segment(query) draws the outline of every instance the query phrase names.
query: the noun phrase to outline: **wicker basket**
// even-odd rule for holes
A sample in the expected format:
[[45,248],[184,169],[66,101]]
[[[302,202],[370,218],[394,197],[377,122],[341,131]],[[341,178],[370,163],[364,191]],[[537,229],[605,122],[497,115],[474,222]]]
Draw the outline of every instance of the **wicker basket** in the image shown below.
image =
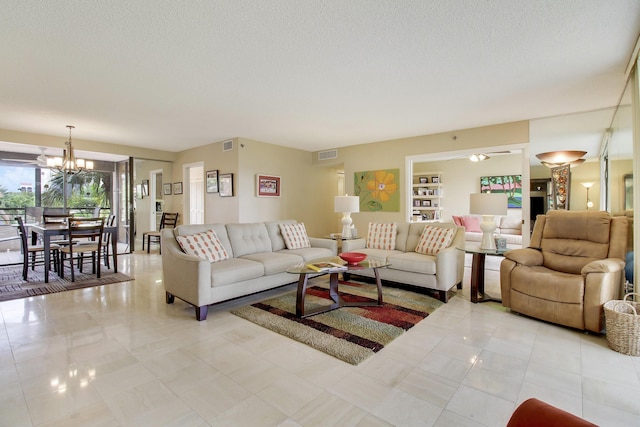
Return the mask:
[[604,307],[606,327],[606,337],[610,347],[614,350],[627,355],[636,356],[640,356],[640,317],[637,312],[640,311],[640,302],[627,301],[627,298],[632,295],[640,296],[640,294],[634,293],[627,293],[623,300],[612,300],[605,303]]

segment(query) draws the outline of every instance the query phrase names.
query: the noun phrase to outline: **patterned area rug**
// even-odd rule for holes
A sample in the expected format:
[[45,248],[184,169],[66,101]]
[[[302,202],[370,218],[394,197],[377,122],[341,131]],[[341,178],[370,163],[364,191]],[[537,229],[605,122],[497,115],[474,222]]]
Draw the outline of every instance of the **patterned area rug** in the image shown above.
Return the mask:
[[[440,307],[443,303],[436,299],[426,295],[383,285],[383,297],[384,305],[380,307],[346,307],[302,319],[295,316],[296,291],[258,303],[232,310],[231,313],[278,333],[303,343],[355,366],[371,356]],[[339,291],[344,301],[377,301],[377,293],[375,285],[353,281],[345,282],[341,280]],[[306,309],[331,304],[328,293],[328,283],[317,277],[313,287],[308,288],[305,304]]]
[[133,280],[130,276],[120,273],[114,273],[112,269],[107,269],[103,266],[101,270],[101,279],[92,274],[79,273],[76,269],[75,278],[75,282],[71,282],[70,271],[65,270],[65,277],[61,278],[54,272],[50,270],[49,277],[49,283],[44,283],[44,273],[43,266],[36,266],[35,270],[29,269],[28,276],[28,281],[23,280],[22,275],[22,266],[4,266],[0,268],[0,301],[4,301],[71,290]]

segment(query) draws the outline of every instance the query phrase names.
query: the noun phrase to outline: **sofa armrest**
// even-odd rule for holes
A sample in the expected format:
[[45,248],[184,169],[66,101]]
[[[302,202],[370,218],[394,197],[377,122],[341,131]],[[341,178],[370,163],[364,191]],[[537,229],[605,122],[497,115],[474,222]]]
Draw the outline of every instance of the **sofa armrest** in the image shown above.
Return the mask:
[[527,266],[539,266],[543,264],[543,256],[541,252],[533,248],[524,248],[520,249],[516,249],[508,251],[504,254],[504,258],[514,261],[515,263]]
[[163,229],[161,243],[162,247],[162,258],[163,280],[164,286],[166,291],[175,296],[198,307],[208,304],[210,299],[211,285],[211,263],[207,260],[192,255],[188,255],[183,252],[176,240],[172,229]]
[[343,240],[342,243],[342,252],[350,252],[366,248],[366,239],[362,238],[357,238],[359,239],[347,240]]
[[310,242],[312,247],[326,248],[331,250],[333,255],[337,255],[337,241],[332,239],[323,238],[319,238],[309,237]]
[[464,271],[464,251],[452,246],[439,251],[436,255],[436,280],[438,285],[438,289],[448,289],[462,282]]

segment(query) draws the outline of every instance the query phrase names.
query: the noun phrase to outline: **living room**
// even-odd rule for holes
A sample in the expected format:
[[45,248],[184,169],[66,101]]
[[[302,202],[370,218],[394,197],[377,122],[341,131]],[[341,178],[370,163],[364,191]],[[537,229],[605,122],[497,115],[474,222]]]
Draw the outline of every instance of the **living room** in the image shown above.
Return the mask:
[[[622,103],[627,66],[640,30],[636,2],[584,6],[583,2],[506,2],[489,11],[479,4],[373,4],[365,1],[235,6],[231,4],[158,5],[153,3],[76,5],[55,1],[7,5],[4,29],[7,79],[2,80],[0,140],[63,152],[66,124],[75,123],[74,144],[81,152],[114,154],[140,160],[131,185],[134,189],[162,169],[163,211],[179,211],[182,224],[190,223],[190,169],[233,174],[231,196],[203,192],[203,223],[247,223],[291,218],[305,223],[310,237],[341,231],[340,213],[334,211],[334,196],[353,192],[356,172],[398,169],[399,210],[353,213],[352,219],[361,236],[372,222],[409,222],[411,215],[411,171],[445,169],[441,162],[458,162],[452,170],[469,172],[444,179],[443,224],[453,215],[468,213],[469,193],[480,191],[478,176],[522,174],[524,182],[552,176],[534,155],[546,151],[582,149],[586,137],[565,124],[575,138],[570,145],[536,145],[543,120],[571,119],[571,114],[613,109],[586,162],[572,171],[571,210],[586,209],[588,200],[615,213],[625,209],[621,178],[633,172],[634,195],[640,187],[637,159],[628,156],[621,167],[612,160],[606,180],[601,173],[600,142],[608,140],[610,153],[626,151],[615,145],[619,120],[616,109],[637,105],[637,93]],[[610,350],[604,336],[567,328],[509,312],[496,303],[474,304],[469,301],[469,269],[465,270],[462,289],[415,326],[356,367],[232,314],[232,310],[296,291],[296,284],[210,306],[207,321],[196,322],[192,305],[179,300],[167,305],[161,257],[156,248],[119,256],[119,268],[134,280],[0,303],[1,424],[21,426],[72,425],[363,425],[504,426],[520,403],[533,396],[599,425],[634,425],[640,415],[640,360]],[[256,174],[279,177],[280,197],[257,197]],[[154,227],[150,197],[139,198],[140,232]],[[529,186],[523,187],[523,208],[509,213],[527,216]],[[486,152],[487,163],[471,163],[465,156]],[[337,52],[331,68],[323,67],[326,51]],[[286,45],[287,61],[273,52]],[[630,87],[638,82],[637,71],[629,72]],[[221,62],[206,62],[222,49]],[[500,119],[487,112],[501,105]],[[631,134],[631,148],[638,147],[638,134]],[[588,195],[582,182],[595,182]],[[596,56],[602,67],[588,68]],[[195,84],[185,91],[177,81]],[[403,99],[386,94],[416,94]],[[436,76],[450,77],[447,86]]]

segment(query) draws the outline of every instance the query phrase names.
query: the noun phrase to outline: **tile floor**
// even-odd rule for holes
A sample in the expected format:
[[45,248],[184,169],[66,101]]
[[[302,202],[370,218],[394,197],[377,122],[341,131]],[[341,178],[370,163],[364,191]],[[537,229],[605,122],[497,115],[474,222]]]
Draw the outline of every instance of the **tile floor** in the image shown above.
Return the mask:
[[[357,368],[229,314],[230,307],[265,298],[266,294],[210,308],[208,321],[196,322],[193,309],[177,299],[174,305],[165,305],[160,258],[157,253],[120,256],[120,269],[136,278],[131,282],[0,303],[0,426],[312,426],[321,425],[360,426],[504,426],[517,404],[533,395],[603,426],[640,425],[640,359],[610,351],[604,338],[562,328],[506,312],[494,303],[475,305],[469,302],[466,282],[464,292]],[[288,291],[290,286],[268,294]]]

